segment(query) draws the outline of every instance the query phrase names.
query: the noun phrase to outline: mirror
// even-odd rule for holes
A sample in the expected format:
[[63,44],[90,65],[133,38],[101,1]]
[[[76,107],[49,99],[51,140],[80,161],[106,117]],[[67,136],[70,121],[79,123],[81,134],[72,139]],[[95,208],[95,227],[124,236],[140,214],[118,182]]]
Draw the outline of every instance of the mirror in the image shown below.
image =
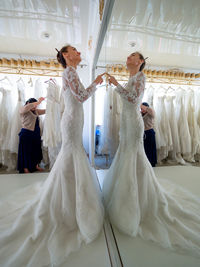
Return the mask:
[[[190,9],[185,0],[180,7],[177,1],[136,1],[122,1],[116,0],[112,12],[96,69],[96,75],[106,71],[115,77],[120,84],[126,83],[129,79],[125,64],[127,56],[136,51],[140,52],[147,57],[145,71],[146,79],[145,92],[142,102],[147,102],[154,110],[156,115],[154,125],[154,129],[156,133],[157,157],[158,162],[154,171],[160,182],[163,177],[172,181],[199,195],[199,191],[195,189],[198,183],[195,168],[191,169],[192,175],[193,186],[187,183],[188,173],[183,173],[186,166],[199,165],[200,154],[199,145],[200,127],[199,118],[200,114],[199,89],[199,80],[193,77],[198,77],[198,66],[199,56],[197,51],[199,35],[194,33],[191,44],[190,39],[189,25],[196,27],[195,22],[189,19]],[[105,169],[104,175],[100,172],[101,182],[112,162],[118,147],[119,141],[120,117],[122,110],[122,104],[120,96],[114,91],[114,87],[105,82],[95,94],[95,118],[96,138],[95,161],[97,169]],[[146,242],[138,238],[132,238],[122,234],[112,224],[112,228],[124,266],[132,266],[133,262],[137,262],[135,265],[148,266],[148,257],[146,253],[151,253],[155,259],[161,258],[164,263],[168,259],[167,250],[158,251],[159,249],[150,242]],[[173,6],[177,13],[172,19],[170,14]],[[183,19],[187,25],[187,34],[184,34],[184,26]],[[178,262],[182,262],[181,256],[176,255],[175,258]],[[144,256],[140,259],[141,251],[145,251]],[[158,262],[154,262],[153,266],[160,266]],[[182,20],[178,28],[178,19]],[[192,65],[190,56],[195,61]],[[171,35],[172,30],[176,35]]]

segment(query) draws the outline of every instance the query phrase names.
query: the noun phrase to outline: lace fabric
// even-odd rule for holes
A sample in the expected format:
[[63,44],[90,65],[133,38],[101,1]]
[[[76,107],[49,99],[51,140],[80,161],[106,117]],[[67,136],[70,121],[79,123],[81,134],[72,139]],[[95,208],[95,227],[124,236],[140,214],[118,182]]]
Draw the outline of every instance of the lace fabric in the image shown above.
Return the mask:
[[126,88],[123,87],[119,84],[116,88],[116,90],[121,96],[122,97],[130,102],[134,103],[134,105],[137,101],[137,100],[142,93],[144,93],[145,76],[144,75],[142,72],[138,72],[135,76],[132,76],[129,80],[128,84],[127,84]]
[[72,93],[78,100],[78,101],[83,102],[87,100],[96,90],[96,84],[94,81],[86,90],[84,87],[80,81],[80,80],[76,71],[73,67],[68,67],[64,72],[63,81],[64,79],[64,90],[66,90],[66,88],[70,88],[70,89]]

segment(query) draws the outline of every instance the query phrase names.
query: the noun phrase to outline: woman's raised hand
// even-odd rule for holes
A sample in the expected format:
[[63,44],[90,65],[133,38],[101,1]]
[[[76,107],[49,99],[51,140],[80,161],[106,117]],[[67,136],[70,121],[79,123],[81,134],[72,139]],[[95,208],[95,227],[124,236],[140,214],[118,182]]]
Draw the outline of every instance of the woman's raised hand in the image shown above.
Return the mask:
[[38,100],[39,104],[40,103],[46,99],[44,97],[40,97]]
[[103,73],[100,75],[98,75],[94,82],[97,84],[101,84],[103,81],[102,75],[103,77],[103,75],[107,75],[108,77],[109,84],[112,84],[116,86],[119,84],[115,78],[113,78],[115,77],[111,75],[106,72],[104,73]]
[[115,77],[107,73],[105,74],[109,76],[108,77],[109,84],[112,84],[116,86],[119,84],[115,78],[113,78]]
[[106,74],[105,73],[101,73],[103,74],[97,76],[97,78],[93,81],[97,84],[101,84],[103,81],[103,80],[102,76]]

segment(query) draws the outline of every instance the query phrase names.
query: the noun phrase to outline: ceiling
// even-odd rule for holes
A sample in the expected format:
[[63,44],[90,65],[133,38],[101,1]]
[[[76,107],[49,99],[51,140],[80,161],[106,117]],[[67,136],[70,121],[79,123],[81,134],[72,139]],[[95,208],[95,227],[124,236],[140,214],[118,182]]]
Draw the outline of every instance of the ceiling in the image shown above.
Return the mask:
[[91,50],[88,46],[88,42],[91,38],[91,35],[95,40],[94,28],[95,26],[93,22],[94,20],[97,27],[100,25],[99,12],[99,0],[24,0],[0,0],[0,54],[15,54],[46,57],[55,57],[55,48],[60,48],[67,43],[77,47],[82,53],[85,59],[88,51]]
[[[148,62],[148,66],[163,66],[173,68],[200,69],[200,0],[115,0],[108,28],[101,51],[98,64],[113,63],[124,63],[128,54],[136,50],[141,51],[145,57],[149,57]],[[76,47],[82,52],[82,56],[85,61],[89,61],[94,55],[101,23],[99,17],[99,0],[0,0],[0,56],[5,55],[21,55],[22,56],[55,58],[55,47],[60,48],[65,44],[69,43]]]
[[200,69],[200,0],[122,0],[115,0],[110,22],[108,26],[108,29],[100,56],[99,61],[114,62],[125,62],[127,55],[137,50],[141,51],[145,57],[149,57],[148,61],[148,65],[161,66],[168,66],[172,68],[179,68]]

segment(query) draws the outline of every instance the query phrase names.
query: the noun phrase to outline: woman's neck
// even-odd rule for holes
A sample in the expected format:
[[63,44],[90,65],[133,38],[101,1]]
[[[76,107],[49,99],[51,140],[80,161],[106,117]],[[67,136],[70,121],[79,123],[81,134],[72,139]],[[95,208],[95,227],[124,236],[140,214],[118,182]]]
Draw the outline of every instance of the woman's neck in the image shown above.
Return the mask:
[[75,62],[71,62],[67,64],[68,68],[70,66],[75,68],[76,69],[78,64],[74,63]]
[[137,67],[132,67],[134,68],[129,68],[129,75],[130,77],[136,75],[139,71],[139,67],[135,68]]

